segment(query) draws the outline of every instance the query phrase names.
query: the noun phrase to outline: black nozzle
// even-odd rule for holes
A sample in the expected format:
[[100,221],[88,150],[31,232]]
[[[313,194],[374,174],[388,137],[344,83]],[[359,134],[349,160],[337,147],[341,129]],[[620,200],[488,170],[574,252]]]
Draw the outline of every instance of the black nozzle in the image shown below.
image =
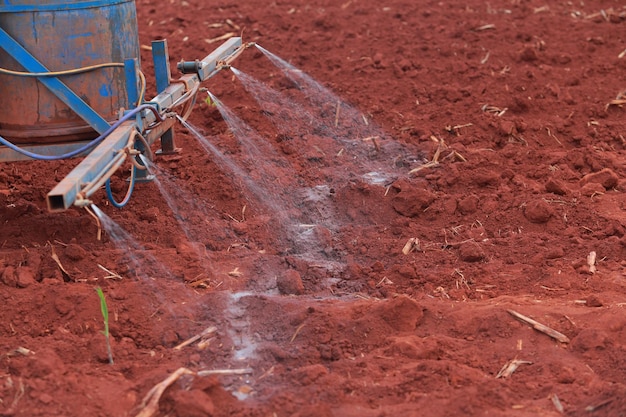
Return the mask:
[[197,60],[193,61],[181,61],[177,63],[177,69],[184,74],[197,73],[198,73],[203,66],[203,64],[200,60]]

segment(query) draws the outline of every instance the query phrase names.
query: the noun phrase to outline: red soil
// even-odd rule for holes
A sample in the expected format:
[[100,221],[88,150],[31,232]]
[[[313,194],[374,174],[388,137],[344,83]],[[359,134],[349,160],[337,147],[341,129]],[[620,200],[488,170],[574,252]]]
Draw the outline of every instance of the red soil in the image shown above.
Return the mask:
[[[265,185],[265,192],[252,194],[249,179],[231,173],[203,150],[186,128],[176,128],[181,155],[158,158],[156,164],[173,178],[179,208],[173,213],[154,183],[138,185],[130,203],[120,211],[107,204],[103,191],[93,196],[97,204],[142,246],[137,251],[118,248],[108,232],[98,241],[96,221],[82,209],[52,215],[45,210],[45,195],[77,161],[12,163],[0,165],[0,299],[0,416],[135,416],[147,391],[181,366],[191,370],[251,368],[251,374],[180,378],[162,394],[158,416],[557,416],[617,416],[626,414],[625,214],[625,108],[611,103],[625,88],[626,8],[616,1],[546,3],[534,0],[435,2],[345,0],[212,2],[141,0],[137,3],[141,43],[168,38],[171,60],[202,58],[219,44],[204,41],[231,32],[243,34],[312,76],[360,111],[384,133],[373,142],[354,132],[347,143],[335,141],[322,131],[281,133],[267,110],[263,111],[232,73],[221,73],[205,85],[258,133],[263,158],[250,159],[250,149],[242,148],[216,109],[200,101],[190,119],[253,180]],[[259,51],[250,48],[234,65],[292,98],[299,92]],[[107,364],[101,312],[94,286],[102,286],[109,305],[114,365]],[[560,342],[515,319],[507,310],[514,310],[566,335],[570,343]],[[217,329],[205,343],[174,350],[175,346],[212,325]],[[373,168],[386,168],[394,177],[375,184],[362,176]],[[525,361],[508,378],[495,378],[503,366],[513,359]],[[152,81],[149,51],[143,51],[143,69]],[[121,195],[126,172],[118,173],[115,184]],[[334,117],[334,106],[309,108]],[[597,254],[594,274],[586,261],[591,251]],[[413,251],[402,254],[410,238],[418,239]],[[56,254],[67,273],[62,272],[51,255]],[[122,276],[116,280],[98,264]],[[437,157],[438,163],[412,171]]]

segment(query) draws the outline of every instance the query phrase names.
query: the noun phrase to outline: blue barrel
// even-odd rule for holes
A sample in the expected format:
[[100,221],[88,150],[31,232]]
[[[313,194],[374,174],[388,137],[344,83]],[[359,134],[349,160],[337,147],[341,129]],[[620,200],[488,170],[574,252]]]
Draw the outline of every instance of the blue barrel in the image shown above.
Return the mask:
[[[0,0],[0,27],[50,71],[69,70],[104,63],[123,63],[125,59],[140,58],[135,0],[93,0],[89,1],[53,0]],[[95,131],[72,110],[35,78],[0,74],[0,135],[17,143],[39,143],[64,142],[91,138],[96,136]],[[107,121],[116,120],[120,107],[129,108],[125,85],[124,68],[110,67],[74,75],[60,76],[60,80],[64,83]],[[23,67],[0,47],[0,67],[15,71],[25,71]]]

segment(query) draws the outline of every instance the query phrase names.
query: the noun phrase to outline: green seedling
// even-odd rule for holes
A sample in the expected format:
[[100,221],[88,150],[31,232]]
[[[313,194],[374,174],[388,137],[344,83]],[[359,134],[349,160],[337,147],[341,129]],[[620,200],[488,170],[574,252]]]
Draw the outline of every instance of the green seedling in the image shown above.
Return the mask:
[[96,291],[100,300],[101,312],[103,317],[104,325],[104,329],[103,333],[105,337],[106,341],[107,351],[109,362],[110,364],[114,364],[110,342],[109,323],[109,318],[108,309],[105,297],[103,292],[100,287],[96,287]]
[[210,95],[208,93],[207,96],[204,101],[209,107],[217,107],[217,104],[212,100]]

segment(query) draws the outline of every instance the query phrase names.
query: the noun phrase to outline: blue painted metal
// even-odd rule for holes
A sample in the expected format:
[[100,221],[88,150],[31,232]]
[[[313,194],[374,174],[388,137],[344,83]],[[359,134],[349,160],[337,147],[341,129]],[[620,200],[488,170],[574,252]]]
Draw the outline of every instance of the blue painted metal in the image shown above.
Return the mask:
[[[157,40],[152,42],[152,52],[157,93],[163,92],[170,84],[171,74],[168,49],[166,40]],[[168,129],[161,137],[161,148],[156,153],[160,155],[169,154],[180,152],[180,148],[176,148],[175,141],[175,137],[173,129]]]
[[[0,27],[11,38],[45,67],[54,72],[111,62],[120,63],[129,58],[139,58],[139,45],[135,4],[133,0],[0,0]],[[11,76],[0,74],[0,96],[5,105],[0,113],[0,135],[17,143],[42,143],[54,141],[80,140],[96,136],[94,129],[53,93],[42,85],[44,79]],[[59,77],[64,84],[106,121],[117,120],[119,107],[128,108],[128,101],[124,81],[123,69],[117,67],[101,69],[77,75]],[[1,49],[5,46],[3,37],[0,47],[0,67],[21,71],[25,70],[17,58]]]
[[231,38],[202,60],[203,66],[202,71],[198,74],[188,74],[183,76],[178,80],[179,82],[170,84],[167,88],[156,96],[150,103],[156,103],[159,108],[166,109],[172,106],[185,92],[187,86],[190,90],[195,87],[203,81],[217,74],[222,68],[217,66],[219,62],[226,60],[242,48],[242,40],[240,36]]
[[29,1],[21,0],[3,0],[2,4],[0,4],[0,12],[31,12],[46,11],[50,12],[72,10],[108,6],[127,2],[127,0],[96,0],[88,1],[66,2],[60,2],[55,0],[51,1],[47,0],[33,0]]
[[128,98],[128,109],[132,109],[136,107],[139,99],[139,90],[138,86],[139,82],[138,72],[138,61],[135,59],[126,59],[124,62],[124,69],[126,85],[126,89]]
[[161,93],[163,91],[170,85],[171,73],[169,62],[169,57],[167,44],[167,40],[158,40],[152,42],[152,52],[154,67],[156,85],[157,93]]
[[[85,120],[100,134],[107,130],[110,125],[84,101],[56,77],[40,77],[39,81],[55,94],[56,96]],[[23,66],[27,70],[31,72],[49,72],[49,70],[27,51],[0,27],[0,44],[4,50]],[[7,100],[8,108],[13,104]]]
[[73,170],[48,194],[47,199],[48,207],[49,211],[61,211],[66,209],[72,205],[76,200],[77,196],[81,189],[91,182],[98,181],[111,165],[118,156],[118,151],[124,148],[127,144],[131,131],[135,129],[135,121],[128,121],[124,123],[97,147]]

